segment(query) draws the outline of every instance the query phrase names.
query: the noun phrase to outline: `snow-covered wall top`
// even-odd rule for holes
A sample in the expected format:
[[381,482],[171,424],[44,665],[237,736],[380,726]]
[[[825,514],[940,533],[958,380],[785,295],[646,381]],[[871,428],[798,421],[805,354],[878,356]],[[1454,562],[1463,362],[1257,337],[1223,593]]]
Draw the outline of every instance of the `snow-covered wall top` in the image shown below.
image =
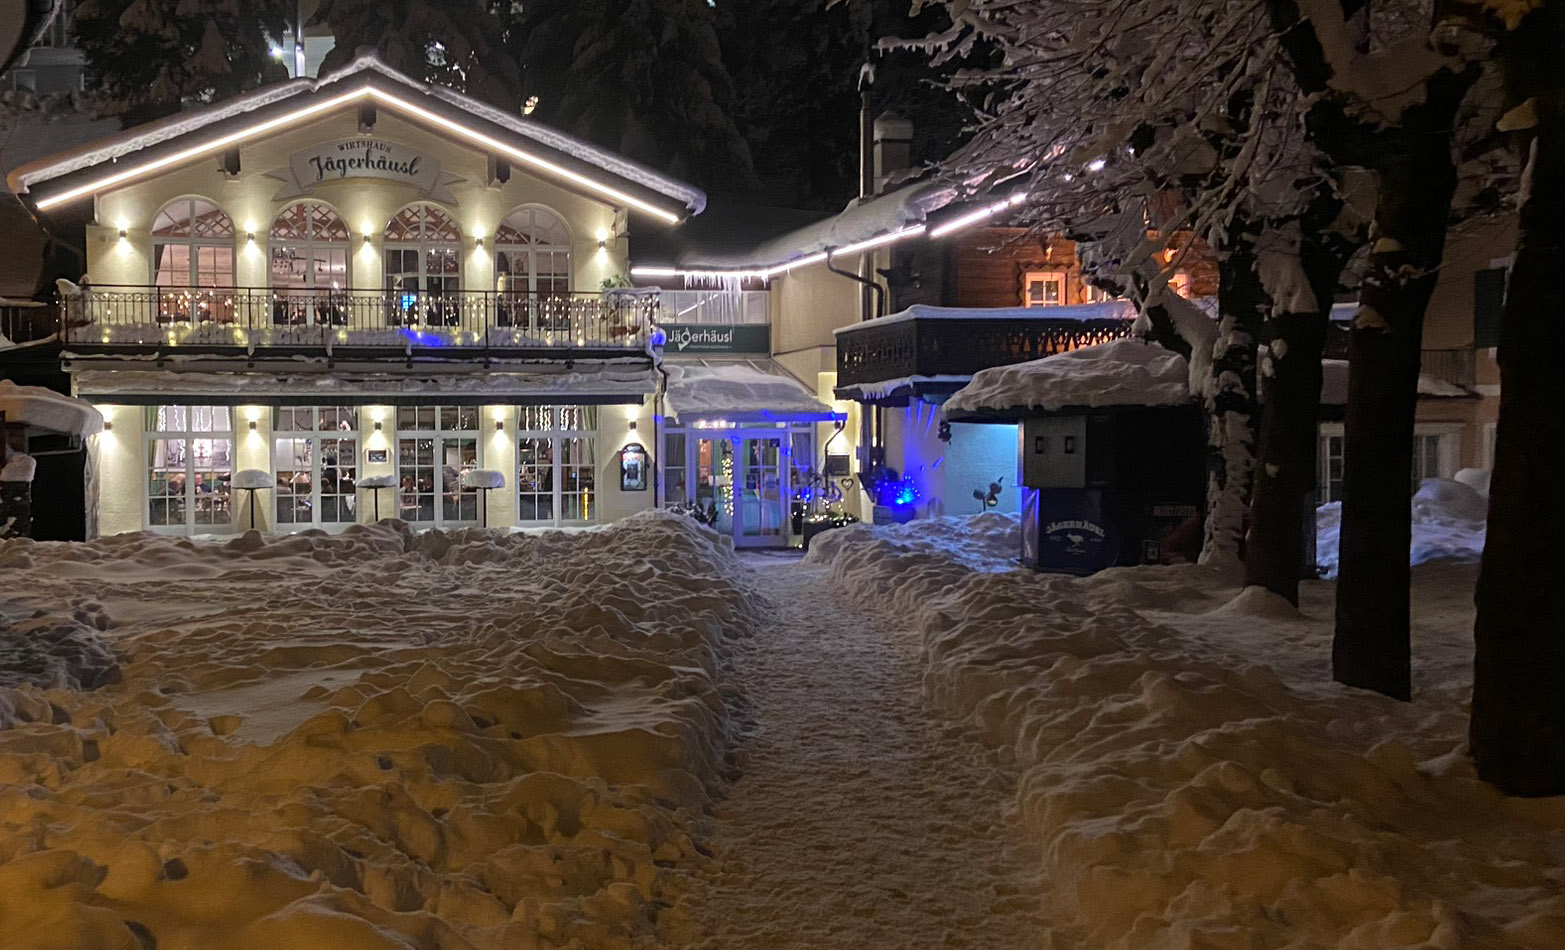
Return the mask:
[[21,422],[29,426],[50,431],[82,436],[89,436],[102,431],[103,418],[97,409],[87,402],[60,394],[40,387],[20,386],[8,380],[0,380],[0,410],[7,423]]
[[693,213],[699,213],[706,205],[706,194],[700,189],[538,122],[497,109],[444,87],[422,83],[393,69],[368,52],[337,71],[317,80],[295,79],[277,83],[203,108],[184,112],[165,120],[147,124],[96,141],[53,160],[46,159],[17,169],[10,177],[13,190],[26,191],[31,185],[122,158],[135,152],[272,105],[301,94],[321,92],[361,74],[373,73],[423,95],[431,96],[463,112],[624,179],[680,201]]
[[1073,350],[1039,360],[981,370],[968,385],[952,396],[944,405],[946,415],[1015,410],[1054,411],[1068,407],[1143,406],[1176,405],[1190,401],[1188,361],[1182,356],[1158,345],[1134,339],[1121,339]]
[[[1346,406],[1348,399],[1349,362],[1345,360],[1325,359],[1322,363],[1323,376],[1321,402],[1326,405]],[[1476,397],[1476,392],[1425,373],[1420,373],[1417,385],[1418,396],[1442,398]]]
[[837,328],[833,332],[839,334],[865,328],[895,324],[909,321],[938,319],[947,320],[1037,320],[1041,319],[1085,321],[1090,320],[1134,320],[1137,314],[1135,306],[1127,301],[1108,301],[1097,303],[1039,308],[959,308],[916,305],[894,314]]

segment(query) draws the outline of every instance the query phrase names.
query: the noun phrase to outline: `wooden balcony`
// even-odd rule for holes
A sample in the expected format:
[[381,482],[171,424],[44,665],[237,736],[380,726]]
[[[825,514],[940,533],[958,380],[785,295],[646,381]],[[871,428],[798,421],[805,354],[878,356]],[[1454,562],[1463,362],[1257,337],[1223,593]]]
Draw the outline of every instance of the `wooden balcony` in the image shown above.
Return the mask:
[[[981,369],[1024,362],[1130,335],[1132,320],[1116,316],[1086,319],[1049,313],[1053,308],[1038,308],[1021,316],[1012,310],[994,312],[1005,316],[982,316],[983,311],[965,311],[959,318],[947,312],[935,317],[921,317],[912,312],[839,329],[836,335],[838,396],[866,401],[901,405],[912,395],[950,393]],[[1081,308],[1057,308],[1062,311],[1075,311]]]
[[200,355],[257,358],[323,357],[342,360],[410,360],[604,359],[646,354],[649,332],[660,311],[657,296],[625,292],[534,294],[522,292],[401,292],[377,290],[307,290],[252,288],[187,288],[95,285],[64,295],[64,342],[68,351],[85,355]]

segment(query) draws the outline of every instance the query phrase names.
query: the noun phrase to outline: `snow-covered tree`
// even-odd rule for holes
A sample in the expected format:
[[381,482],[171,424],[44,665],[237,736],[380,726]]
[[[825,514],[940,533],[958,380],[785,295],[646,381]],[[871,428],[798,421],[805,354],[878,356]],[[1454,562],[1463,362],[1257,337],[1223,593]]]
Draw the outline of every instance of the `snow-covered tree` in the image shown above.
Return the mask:
[[[1002,66],[961,76],[957,82],[986,83],[998,91],[979,112],[972,142],[947,163],[953,178],[974,189],[1022,189],[1031,196],[1022,217],[1042,230],[1063,231],[1079,241],[1095,280],[1127,291],[1138,302],[1149,335],[1191,356],[1193,389],[1209,411],[1212,459],[1204,560],[1237,561],[1255,466],[1256,346],[1269,305],[1258,266],[1278,227],[1300,214],[1298,195],[1284,185],[1315,170],[1288,106],[1293,88],[1277,81],[1274,44],[1263,11],[1253,4],[1198,3],[1183,5],[1112,0],[1015,4],[992,0],[946,4],[956,25],[927,43],[941,57],[961,54],[977,43],[992,43],[1004,53]],[[1167,290],[1167,280],[1182,262],[1173,248],[1194,246],[1192,234],[1218,255],[1223,279],[1216,323]]]
[[1515,154],[1525,162],[1520,196],[1519,239],[1509,281],[1500,341],[1501,399],[1486,543],[1477,593],[1476,654],[1470,745],[1480,776],[1512,794],[1565,795],[1565,602],[1554,588],[1560,540],[1565,531],[1565,385],[1558,364],[1565,347],[1565,283],[1565,249],[1559,236],[1565,209],[1565,4],[1544,0],[1538,3],[1494,3],[1501,28],[1496,52],[1504,70],[1507,111],[1499,126],[1513,136]]
[[527,0],[513,29],[516,53],[522,68],[524,97],[537,99],[535,115],[544,121],[653,166],[720,191],[754,191],[755,185],[751,155],[733,120],[733,89],[715,32],[715,13],[706,0]]
[[505,46],[507,19],[493,4],[480,0],[322,0],[311,22],[329,27],[336,43],[321,65],[324,73],[347,63],[361,49],[371,49],[390,66],[408,74],[457,89],[504,108],[517,108],[520,103],[520,70]]
[[1265,0],[1295,82],[1307,96],[1305,118],[1312,143],[1339,165],[1373,171],[1375,191],[1372,244],[1351,333],[1349,397],[1345,429],[1343,502],[1333,672],[1338,681],[1404,699],[1411,697],[1410,609],[1408,600],[1411,518],[1407,501],[1424,315],[1435,286],[1458,183],[1458,136],[1469,94],[1480,77],[1486,46],[1466,15],[1445,5],[1392,8],[1405,16],[1402,22],[1378,31],[1369,6],[1353,0]]
[[127,126],[179,111],[186,103],[215,101],[286,76],[284,68],[270,55],[271,44],[284,34],[286,13],[294,6],[286,0],[225,0],[216,3],[199,0],[82,0],[75,6],[73,30],[85,57],[91,81],[104,114],[123,116]]

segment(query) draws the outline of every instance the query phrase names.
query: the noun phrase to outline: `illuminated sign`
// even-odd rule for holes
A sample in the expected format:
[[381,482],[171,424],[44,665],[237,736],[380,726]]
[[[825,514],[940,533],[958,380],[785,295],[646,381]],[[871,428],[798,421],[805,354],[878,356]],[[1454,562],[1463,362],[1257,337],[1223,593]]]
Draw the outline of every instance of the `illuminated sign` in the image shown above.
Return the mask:
[[456,203],[448,185],[462,180],[457,176],[442,172],[439,161],[405,145],[373,138],[361,137],[309,147],[294,153],[286,167],[268,174],[286,183],[272,199],[278,201],[299,197],[311,193],[318,185],[348,179],[377,179],[413,185],[422,197],[447,203]]

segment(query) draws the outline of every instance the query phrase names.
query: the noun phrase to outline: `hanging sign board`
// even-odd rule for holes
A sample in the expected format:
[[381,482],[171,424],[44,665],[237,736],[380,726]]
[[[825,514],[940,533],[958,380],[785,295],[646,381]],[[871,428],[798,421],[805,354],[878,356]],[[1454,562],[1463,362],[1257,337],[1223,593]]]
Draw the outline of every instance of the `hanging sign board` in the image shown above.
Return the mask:
[[621,475],[621,491],[646,491],[648,486],[648,456],[644,446],[637,442],[630,442],[620,451]]
[[413,148],[393,142],[365,137],[361,137],[312,146],[294,153],[286,167],[268,174],[286,183],[274,196],[274,200],[284,200],[312,193],[317,186],[331,182],[353,179],[377,179],[413,185],[422,197],[449,203],[456,203],[448,185],[462,180],[457,176],[442,172],[439,161]]
[[660,323],[659,327],[666,333],[667,339],[664,348],[665,355],[754,354],[769,354],[771,344],[769,324],[732,324],[728,325]]

